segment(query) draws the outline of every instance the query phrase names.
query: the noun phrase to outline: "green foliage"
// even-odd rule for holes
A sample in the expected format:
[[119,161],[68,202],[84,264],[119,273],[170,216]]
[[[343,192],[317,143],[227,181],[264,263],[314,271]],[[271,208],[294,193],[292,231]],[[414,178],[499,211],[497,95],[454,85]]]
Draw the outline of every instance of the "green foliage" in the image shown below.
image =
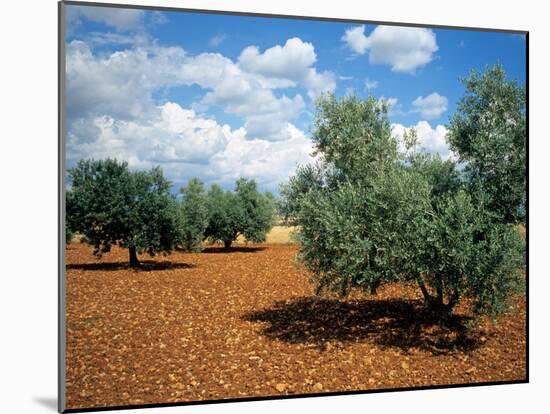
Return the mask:
[[333,191],[314,190],[307,193],[303,197],[297,217],[300,228],[298,236],[301,245],[299,257],[313,274],[319,292],[325,290],[334,291],[344,296],[353,288],[360,288],[368,292],[374,291],[380,284],[399,280],[404,277],[403,268],[410,263],[411,249],[416,241],[415,235],[419,233],[421,227],[430,209],[428,184],[422,180],[420,175],[404,169],[395,168],[360,185],[347,182],[341,184]]
[[224,244],[228,249],[240,234],[248,241],[255,242],[265,241],[267,233],[273,225],[275,213],[275,201],[272,194],[266,193],[258,193],[256,183],[252,180],[241,179],[237,180],[235,192],[225,191],[218,185],[212,185],[207,196],[207,203],[209,215],[208,224],[204,235],[213,242],[220,241]]
[[291,176],[287,182],[280,185],[280,213],[284,221],[290,225],[295,225],[299,222],[296,216],[299,212],[303,197],[313,190],[322,190],[324,187],[323,171],[321,166],[317,164],[315,165],[304,165],[298,167],[294,176]]
[[180,221],[181,225],[180,232],[180,241],[184,249],[188,251],[200,251],[202,248],[202,242],[205,237],[205,232],[208,225],[208,203],[203,183],[198,178],[193,178],[188,182],[187,186],[181,188],[182,199],[179,205]]
[[312,139],[316,146],[316,153],[321,154],[325,163],[325,168],[332,166],[333,170],[329,175],[331,179],[362,180],[366,177],[383,173],[385,168],[391,165],[397,155],[397,143],[391,134],[391,127],[387,115],[388,109],[387,104],[372,97],[362,100],[354,95],[346,96],[338,100],[331,93],[318,99],[314,130],[312,134]]
[[478,202],[487,203],[487,208],[499,216],[501,221],[507,223],[521,222],[525,220],[526,206],[526,89],[513,81],[508,81],[502,66],[496,65],[481,74],[473,70],[469,77],[463,80],[466,88],[466,93],[459,103],[457,111],[451,119],[447,138],[451,148],[459,155],[460,160],[467,163],[465,169],[468,174],[472,193]]
[[[519,271],[525,262],[523,241],[512,226],[493,222],[490,214],[474,202],[464,188],[458,191],[438,198],[432,202],[435,206],[431,219],[426,221],[418,236],[412,259],[417,265],[415,277],[419,284],[427,302],[438,310],[448,314],[462,296],[473,299],[474,311],[478,313],[496,313],[505,309],[506,300],[510,291],[516,288],[519,281]],[[410,269],[410,274],[414,274],[414,269]]]
[[438,154],[434,156],[426,153],[414,153],[409,158],[411,169],[420,173],[427,182],[431,188],[430,195],[432,200],[436,200],[443,196],[455,193],[464,186],[463,179],[455,164],[452,160],[442,160]]
[[237,237],[239,233],[240,225],[242,221],[242,212],[234,194],[223,190],[219,185],[213,183],[207,195],[208,219],[208,224],[204,235],[212,242],[221,241],[228,248]]
[[270,193],[260,193],[254,180],[249,180],[242,178],[237,180],[235,193],[242,212],[242,220],[239,232],[244,236],[246,240],[256,243],[265,242],[267,234],[274,224],[275,209],[274,196]]
[[461,297],[472,297],[475,312],[488,313],[503,310],[509,293],[516,283],[518,271],[524,263],[523,243],[512,227],[494,221],[494,214],[470,195],[470,187],[452,161],[443,161],[439,157],[415,153],[416,133],[407,131],[407,153],[399,155],[397,143],[388,130],[387,108],[371,99],[361,101],[354,97],[346,97],[337,102],[331,95],[318,100],[317,128],[314,132],[320,161],[316,165],[301,167],[281,189],[286,217],[299,228],[298,237],[300,244],[299,258],[312,273],[319,292],[330,291],[346,296],[354,287],[373,293],[381,284],[404,280],[418,283],[428,305],[440,316],[448,315]]
[[65,241],[66,245],[70,244],[74,236],[74,234],[73,232],[68,225],[65,225]]
[[136,253],[147,252],[152,255],[161,252],[170,252],[173,248],[178,236],[178,221],[175,198],[169,193],[169,183],[164,177],[159,167],[147,172],[130,172],[127,163],[108,159],[99,161],[91,160],[81,160],[76,167],[68,170],[71,187],[67,192],[66,202],[67,221],[70,228],[84,235],[89,242],[95,246],[94,254],[100,254],[110,251],[112,245],[118,245],[129,249],[131,266],[138,266]]

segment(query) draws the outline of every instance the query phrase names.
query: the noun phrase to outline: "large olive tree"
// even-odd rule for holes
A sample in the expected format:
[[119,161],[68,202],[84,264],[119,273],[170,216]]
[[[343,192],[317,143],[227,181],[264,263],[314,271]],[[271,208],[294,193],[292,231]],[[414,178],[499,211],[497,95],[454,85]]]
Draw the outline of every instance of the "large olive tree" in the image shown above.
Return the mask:
[[475,311],[488,312],[502,310],[506,299],[517,280],[517,271],[523,262],[521,239],[510,226],[494,222],[486,206],[474,202],[467,186],[453,162],[423,154],[400,155],[396,139],[392,137],[386,106],[372,97],[362,101],[353,95],[337,100],[332,94],[319,99],[316,122],[313,137],[319,159],[316,164],[299,168],[296,173],[281,189],[286,218],[298,226],[299,258],[311,272],[319,292],[329,290],[346,296],[354,287],[370,293],[382,284],[405,280],[417,283],[429,307],[439,316],[447,317],[462,296],[473,298]]

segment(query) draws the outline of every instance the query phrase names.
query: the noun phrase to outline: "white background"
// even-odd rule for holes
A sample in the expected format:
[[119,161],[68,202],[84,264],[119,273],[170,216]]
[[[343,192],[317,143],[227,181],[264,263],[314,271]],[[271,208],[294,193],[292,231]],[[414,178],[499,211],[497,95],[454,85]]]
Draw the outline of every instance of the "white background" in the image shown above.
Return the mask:
[[[10,0],[2,3],[0,15],[0,106],[0,167],[1,171],[0,226],[0,295],[0,411],[7,413],[51,413],[55,411],[57,363],[57,5],[55,0]],[[549,338],[548,306],[550,289],[545,241],[548,229],[547,196],[549,171],[548,118],[549,24],[544,2],[459,0],[450,1],[406,0],[366,1],[348,0],[326,1],[269,0],[183,1],[139,0],[141,4],[217,9],[300,15],[529,30],[530,34],[530,280],[530,384],[302,399],[165,408],[135,412],[242,413],[293,411],[336,412],[350,411],[428,413],[496,412],[501,413],[540,412],[549,405]]]

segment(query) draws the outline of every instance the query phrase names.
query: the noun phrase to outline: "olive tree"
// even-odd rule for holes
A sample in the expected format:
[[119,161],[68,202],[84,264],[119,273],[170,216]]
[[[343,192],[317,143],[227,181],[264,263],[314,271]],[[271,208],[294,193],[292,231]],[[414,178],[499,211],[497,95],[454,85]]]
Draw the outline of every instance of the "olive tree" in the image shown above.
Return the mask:
[[511,227],[494,221],[490,210],[474,201],[464,180],[454,163],[430,155],[413,153],[405,156],[398,151],[398,143],[391,133],[386,106],[373,98],[362,101],[354,96],[346,96],[339,100],[330,95],[320,98],[313,138],[319,158],[318,164],[298,168],[297,172],[281,190],[288,219],[298,226],[299,258],[310,271],[319,293],[326,290],[336,292],[345,297],[355,287],[371,294],[382,284],[406,280],[416,283],[424,296],[426,305],[444,320],[462,297],[471,297],[475,311],[486,313],[502,310],[509,293],[517,281],[517,273],[524,260],[522,241]]
[[243,219],[242,216],[242,210],[238,202],[235,194],[231,192],[223,190],[219,185],[213,184],[207,194],[208,222],[205,232],[205,236],[211,242],[223,242],[226,249],[229,249],[233,241],[238,237]]
[[192,178],[186,186],[181,188],[182,199],[179,205],[179,210],[181,222],[180,241],[184,249],[190,251],[200,251],[202,248],[202,242],[205,236],[205,232],[208,224],[208,209],[206,193],[202,181],[196,178]]
[[128,249],[130,267],[139,267],[138,253],[146,252],[153,255],[159,252],[168,252],[172,250],[178,238],[178,221],[175,198],[169,192],[170,183],[165,179],[160,168],[154,168],[149,171],[130,172],[127,163],[111,159],[104,160],[81,160],[77,166],[68,170],[70,187],[66,194],[66,209],[68,226],[73,230],[85,236],[86,240],[94,246],[94,254],[100,255],[110,251],[114,244]]
[[275,200],[270,192],[260,193],[257,189],[257,185],[255,181],[241,178],[236,181],[235,193],[237,201],[242,213],[242,221],[239,231],[244,237],[248,241],[255,243],[265,242],[267,234],[273,226],[275,217]]
[[464,170],[468,173],[472,194],[478,202],[482,202],[505,223],[524,222],[526,211],[526,93],[525,88],[515,81],[506,79],[506,75],[502,66],[497,65],[482,72],[473,71],[463,81],[467,92],[458,104],[457,112],[452,116],[447,138],[451,148],[466,165]]
[[255,181],[240,178],[236,183],[236,188],[234,192],[223,190],[219,185],[213,184],[207,195],[207,203],[209,215],[205,236],[212,242],[221,241],[227,250],[231,245],[240,234],[248,241],[256,243],[265,241],[267,234],[273,225],[275,213],[275,206],[273,197],[268,193],[259,193]]

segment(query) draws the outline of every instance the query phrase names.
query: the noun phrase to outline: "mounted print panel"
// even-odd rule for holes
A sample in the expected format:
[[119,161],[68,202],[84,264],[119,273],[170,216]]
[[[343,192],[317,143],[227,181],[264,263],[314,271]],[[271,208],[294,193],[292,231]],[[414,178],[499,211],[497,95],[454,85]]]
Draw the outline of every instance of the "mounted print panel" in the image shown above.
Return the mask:
[[60,411],[121,408],[470,385],[527,382],[527,333],[527,32],[443,27],[282,16],[61,2],[60,11],[61,266],[60,271]]

